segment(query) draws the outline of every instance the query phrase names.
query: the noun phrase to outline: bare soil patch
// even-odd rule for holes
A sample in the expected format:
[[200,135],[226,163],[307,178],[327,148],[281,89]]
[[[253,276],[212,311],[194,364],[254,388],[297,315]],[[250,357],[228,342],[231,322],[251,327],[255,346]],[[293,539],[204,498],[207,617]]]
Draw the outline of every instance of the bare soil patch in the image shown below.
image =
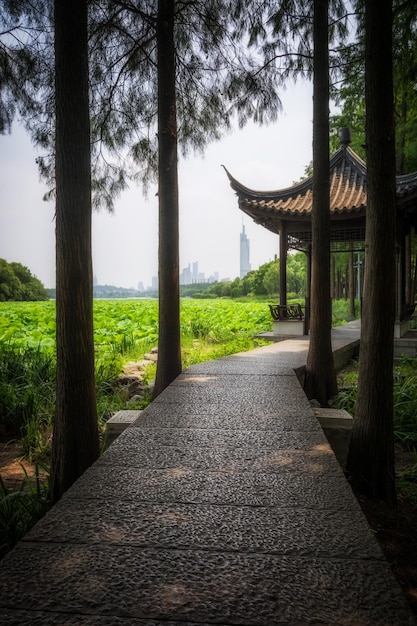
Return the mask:
[[[25,476],[25,470],[29,478],[35,477],[35,464],[29,462],[24,456],[20,443],[15,440],[7,442],[0,442],[0,475],[5,487],[9,489],[17,489],[21,484]],[[45,477],[45,473],[41,468],[39,472],[41,477]]]

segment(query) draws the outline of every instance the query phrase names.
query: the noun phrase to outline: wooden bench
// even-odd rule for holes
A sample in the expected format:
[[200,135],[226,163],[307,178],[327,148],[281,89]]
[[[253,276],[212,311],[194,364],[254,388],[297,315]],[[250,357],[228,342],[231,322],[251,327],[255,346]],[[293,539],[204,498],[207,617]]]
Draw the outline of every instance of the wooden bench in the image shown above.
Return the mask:
[[270,312],[272,317],[274,321],[299,320],[304,320],[305,315],[300,304],[291,304],[289,305],[269,305]]

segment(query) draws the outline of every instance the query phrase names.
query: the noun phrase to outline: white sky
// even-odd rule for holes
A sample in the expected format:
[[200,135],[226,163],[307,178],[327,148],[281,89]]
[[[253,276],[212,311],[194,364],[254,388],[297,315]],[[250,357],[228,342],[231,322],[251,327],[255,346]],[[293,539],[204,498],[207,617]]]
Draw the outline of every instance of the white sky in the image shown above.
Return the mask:
[[[191,156],[179,163],[180,218],[180,270],[198,260],[200,270],[207,278],[218,270],[220,278],[239,276],[239,242],[243,222],[250,242],[250,262],[253,270],[271,259],[279,252],[278,237],[253,222],[237,208],[237,200],[221,164],[225,165],[232,175],[246,186],[260,190],[278,189],[289,186],[301,177],[312,158],[312,85],[299,82],[282,93],[283,110],[273,125],[261,127],[250,124],[242,130],[236,130],[218,142],[209,146],[204,156]],[[0,258],[22,263],[48,287],[55,286],[55,256],[54,203],[41,200],[47,188],[40,180],[35,160],[36,155],[27,134],[16,124],[11,135],[0,136]],[[151,188],[148,198],[144,198],[140,187],[132,187],[115,202],[115,212],[111,215],[102,210],[93,215],[93,267],[98,283],[137,288],[139,281],[147,287],[157,272],[158,225],[156,188]]]

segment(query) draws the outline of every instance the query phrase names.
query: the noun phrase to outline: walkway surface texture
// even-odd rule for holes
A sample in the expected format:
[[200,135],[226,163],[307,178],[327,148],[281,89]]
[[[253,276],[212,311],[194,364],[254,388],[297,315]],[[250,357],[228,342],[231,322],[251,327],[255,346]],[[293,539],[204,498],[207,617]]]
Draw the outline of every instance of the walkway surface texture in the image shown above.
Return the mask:
[[[315,417],[294,372],[305,364],[308,338],[273,344],[245,353],[191,367],[177,378],[108,449],[14,550],[0,564],[0,623],[9,625],[154,626],[229,624],[272,626],[276,624],[387,625],[414,625],[412,615]],[[336,348],[357,339],[357,329],[348,326],[333,335]]]

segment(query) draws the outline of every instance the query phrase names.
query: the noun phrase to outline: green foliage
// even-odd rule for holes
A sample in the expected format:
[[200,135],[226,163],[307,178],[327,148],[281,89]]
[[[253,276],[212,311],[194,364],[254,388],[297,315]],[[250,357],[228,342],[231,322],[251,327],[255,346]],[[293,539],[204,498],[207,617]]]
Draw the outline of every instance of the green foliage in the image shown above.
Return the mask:
[[[158,165],[156,27],[158,21],[158,7],[156,2],[141,3],[140,9],[133,3],[106,2],[89,3],[89,59],[91,94],[92,176],[93,202],[112,208],[115,198],[132,179],[146,186],[155,179]],[[281,72],[268,63],[269,71],[265,71],[263,50],[260,46],[254,55],[247,44],[255,22],[266,20],[268,5],[261,9],[258,2],[236,3],[220,0],[215,2],[193,3],[175,3],[176,102],[178,125],[178,145],[183,154],[202,151],[209,142],[217,140],[230,129],[234,120],[241,128],[249,118],[258,123],[274,121],[280,106],[278,86],[281,81]],[[30,14],[20,21],[26,29],[27,48],[34,50],[38,66],[31,76],[33,100],[39,104],[39,114],[26,117],[28,131],[47,156],[37,159],[41,174],[53,188],[54,169],[52,156],[54,107],[53,88],[53,49],[50,2],[25,3],[15,0]],[[8,33],[12,3],[8,1],[0,15],[0,31]],[[23,93],[16,86],[13,96],[18,103]]]
[[[403,357],[398,365],[395,366],[393,374],[394,379],[393,388],[394,410],[394,433],[396,440],[406,445],[412,450],[414,446],[417,446],[417,360],[409,357]],[[350,414],[354,415],[357,395],[357,384],[358,378],[357,361],[352,363],[352,371],[342,373],[338,378],[339,391],[338,404],[339,408],[347,410]]]
[[24,27],[25,18],[30,15],[29,21],[32,29],[35,30],[36,17],[39,13],[43,0],[39,0],[35,3],[29,3],[24,0],[3,0],[0,22],[0,134],[10,132],[13,119],[18,111],[23,119],[32,116],[37,107],[33,97],[35,89],[40,87],[42,83],[41,75],[39,71],[38,58],[34,50],[28,43],[28,30]]
[[[250,296],[257,298],[279,296],[279,260],[275,259],[262,265],[256,270],[252,270],[245,275],[242,279],[238,277],[229,283],[215,283],[206,287],[204,294],[200,294],[199,297],[226,297],[239,298]],[[295,253],[290,253],[287,258],[287,291],[293,293],[295,297],[301,297],[305,296],[307,271],[306,255],[300,251]]]
[[[417,170],[417,132],[416,128],[417,110],[417,64],[415,52],[417,41],[417,14],[415,3],[394,1],[393,6],[393,68],[396,139],[397,173],[401,174]],[[331,147],[334,151],[339,147],[338,132],[341,127],[350,127],[352,131],[352,148],[366,161],[365,134],[365,90],[364,67],[364,33],[363,28],[359,30],[356,45],[348,46],[341,50],[343,78],[333,90],[333,98],[341,108],[341,112],[331,118]]]
[[306,292],[307,274],[307,258],[305,254],[301,252],[297,252],[288,255],[287,260],[287,288],[288,292],[293,292],[297,297],[304,296]]
[[55,362],[53,354],[49,351],[45,352],[39,348],[6,344],[0,344],[0,428],[3,432],[3,436],[22,438],[25,451],[29,458],[35,450],[39,457],[49,449],[49,437],[47,433],[50,429],[55,399]]
[[19,263],[9,263],[3,259],[0,259],[0,302],[5,301],[32,301],[49,300],[48,292],[39,280],[31,274],[30,270]]
[[218,343],[232,341],[239,337],[251,337],[258,332],[271,329],[271,320],[268,308],[265,303],[260,302],[225,300],[220,300],[205,302],[197,302],[187,300],[181,302],[181,337],[196,339],[203,339],[211,343]]
[[342,371],[338,376],[338,388],[339,392],[338,397],[338,408],[346,410],[349,414],[354,415],[356,402],[357,392],[358,370],[358,361],[356,360],[351,362],[351,369]]
[[0,558],[6,554],[32,527],[47,512],[51,505],[49,494],[49,478],[41,479],[40,470],[48,474],[49,470],[40,464],[36,464],[34,479],[30,478],[24,469],[25,476],[18,487],[12,488],[6,487],[0,475]]
[[272,296],[275,294],[279,293],[279,261],[272,261],[268,266],[263,276],[263,286],[268,296]]
[[[353,319],[349,312],[349,301],[345,299],[338,300],[332,300],[332,326],[335,327],[356,319],[356,315]],[[360,309],[360,304],[357,300],[355,303],[355,311],[358,316]]]
[[[394,403],[394,436],[396,444],[411,458],[402,469],[397,471],[397,488],[402,497],[413,505],[417,505],[417,368],[417,358],[403,357],[394,369],[393,399]],[[339,389],[338,402],[338,408],[345,409],[349,414],[354,415],[357,395],[358,371],[358,361],[352,361],[350,368],[343,371],[338,375],[338,385]]]

